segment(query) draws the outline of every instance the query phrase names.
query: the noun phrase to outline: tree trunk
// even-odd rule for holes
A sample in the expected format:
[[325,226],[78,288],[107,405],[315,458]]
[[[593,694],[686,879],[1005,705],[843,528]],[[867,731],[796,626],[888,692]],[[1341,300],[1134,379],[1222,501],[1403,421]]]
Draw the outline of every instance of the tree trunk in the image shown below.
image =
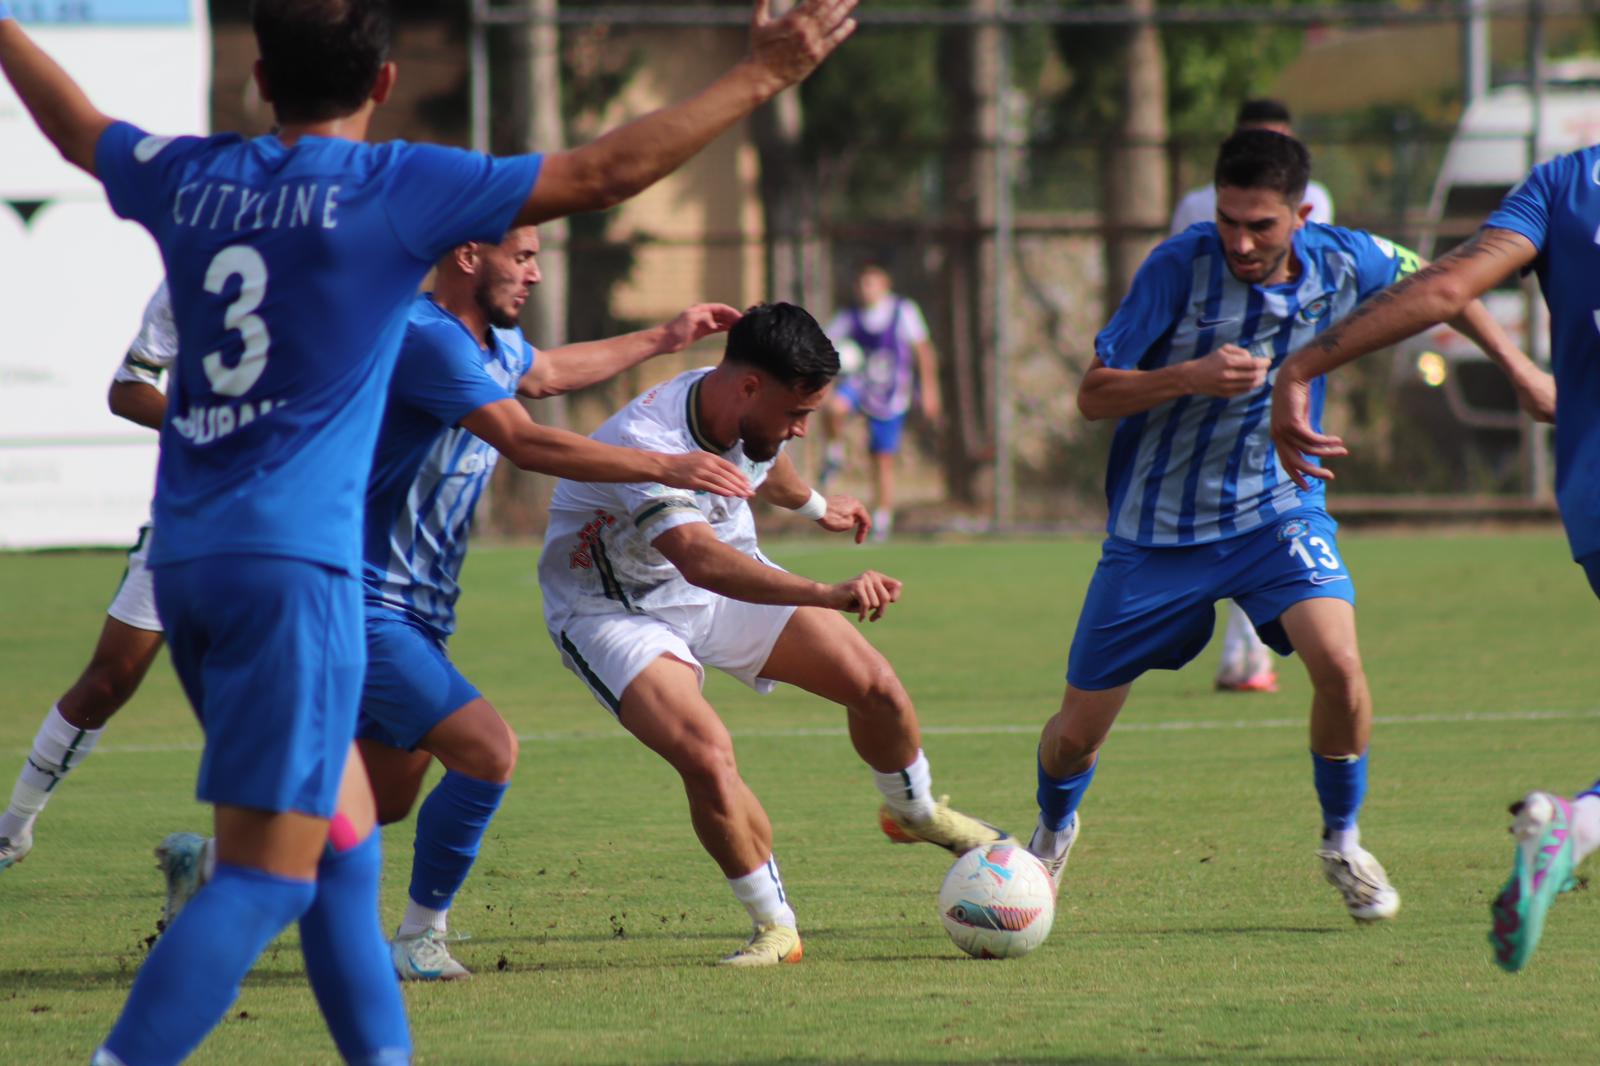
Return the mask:
[[1105,230],[1105,306],[1108,319],[1124,296],[1140,263],[1165,232],[1167,223],[1166,207],[1170,203],[1165,152],[1167,136],[1165,68],[1159,31],[1152,18],[1156,0],[1133,0],[1129,5],[1143,21],[1128,29],[1125,48],[1126,79],[1121,104],[1118,129],[1102,157],[1102,196]]

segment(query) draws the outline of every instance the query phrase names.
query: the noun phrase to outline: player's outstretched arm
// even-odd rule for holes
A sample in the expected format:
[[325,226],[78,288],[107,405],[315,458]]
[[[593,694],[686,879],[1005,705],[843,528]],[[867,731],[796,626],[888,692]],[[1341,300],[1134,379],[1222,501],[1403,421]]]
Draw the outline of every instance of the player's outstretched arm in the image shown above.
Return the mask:
[[67,161],[95,176],[95,149],[100,136],[113,121],[96,108],[73,79],[33,41],[10,14],[7,4],[0,0],[0,67],[39,128]]
[[518,393],[534,399],[562,394],[605,381],[651,358],[680,351],[704,337],[727,331],[742,316],[738,310],[726,304],[708,303],[691,306],[665,325],[598,341],[578,343],[539,352],[532,366],[519,382]]
[[779,19],[770,18],[769,0],[756,0],[751,26],[749,53],[737,65],[694,96],[625,125],[580,148],[551,154],[544,159],[537,181],[514,225],[530,225],[579,212],[604,209],[631,197],[679,167],[727,129],[786,88],[801,81],[854,30],[856,23],[850,16],[859,0],[803,0]]
[[875,621],[881,618],[888,605],[899,598],[901,582],[870,570],[850,580],[829,586],[763,563],[722,542],[708,523],[693,522],[669,528],[651,543],[692,584],[726,597],[752,603],[820,607],[856,613],[862,621]]
[[757,498],[770,505],[802,513],[830,532],[854,532],[856,544],[862,543],[871,528],[870,514],[861,502],[845,494],[824,497],[805,482],[786,453],[781,453],[756,493]]
[[1202,395],[1221,398],[1231,398],[1260,388],[1266,381],[1270,360],[1257,358],[1237,345],[1225,344],[1205,356],[1153,370],[1121,369],[1106,366],[1097,355],[1080,385],[1077,401],[1081,413],[1089,420],[1130,417],[1185,395]]
[[461,420],[461,425],[497,450],[521,469],[579,481],[621,483],[652,482],[692,491],[704,491],[732,497],[747,498],[753,493],[743,472],[719,456],[703,452],[670,455],[604,444],[578,434],[535,423],[518,401],[509,398],[479,407]]
[[1535,421],[1554,423],[1556,395],[1554,377],[1540,368],[1513,342],[1481,301],[1475,298],[1448,324],[1473,342],[1507,377],[1517,394],[1520,406]]
[[157,431],[161,430],[166,413],[166,398],[159,388],[142,382],[126,381],[113,381],[109,388],[107,398],[110,411],[116,416]]
[[1533,263],[1538,251],[1526,237],[1506,229],[1481,229],[1475,238],[1360,304],[1351,314],[1318,336],[1312,343],[1292,354],[1279,366],[1273,389],[1270,430],[1281,462],[1298,486],[1309,487],[1309,478],[1332,480],[1332,472],[1309,461],[1307,457],[1331,458],[1349,454],[1339,437],[1313,431],[1310,420],[1310,382],[1363,355],[1398,342],[1436,324],[1456,318],[1474,300],[1510,274]]

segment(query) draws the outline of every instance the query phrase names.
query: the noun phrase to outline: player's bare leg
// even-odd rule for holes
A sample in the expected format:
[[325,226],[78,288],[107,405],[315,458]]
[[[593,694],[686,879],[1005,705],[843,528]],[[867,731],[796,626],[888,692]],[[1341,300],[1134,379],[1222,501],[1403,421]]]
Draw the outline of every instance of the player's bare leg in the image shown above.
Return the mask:
[[764,809],[738,773],[731,736],[700,690],[698,673],[689,664],[668,655],[653,660],[628,686],[620,698],[618,721],[645,745],[662,756],[680,775],[689,803],[692,824],[701,843],[721,869],[735,895],[750,915],[755,930],[745,947],[721,960],[724,964],[746,966],[800,961],[802,949],[793,908],[789,906],[772,849],[772,828]]
[[61,780],[90,754],[107,722],[136,692],[163,644],[162,632],[141,629],[107,616],[89,664],[43,720],[14,787],[9,805],[0,818],[0,871],[20,861],[32,848],[34,823]]
[[1334,598],[1317,598],[1299,602],[1284,612],[1281,621],[1296,651],[1304,661],[1314,688],[1310,734],[1316,786],[1323,813],[1324,829],[1319,854],[1326,878],[1340,890],[1351,916],[1361,922],[1394,917],[1401,901],[1378,861],[1361,846],[1357,818],[1366,789],[1366,756],[1371,726],[1371,700],[1358,649],[1354,609],[1349,602]]
[[791,616],[760,673],[765,678],[794,685],[846,707],[852,745],[874,772],[875,781],[886,802],[879,816],[883,829],[896,843],[931,842],[958,854],[979,846],[1009,839],[1004,831],[951,808],[933,794],[928,763],[921,750],[920,729],[912,701],[886,658],[840,612],[801,606]]
[[1077,809],[1095,773],[1098,754],[1131,690],[1131,683],[1100,691],[1079,689],[1068,684],[1059,711],[1044,725],[1037,750],[1039,818],[1029,843],[1029,850],[1043,861],[1059,891],[1063,873],[1081,823]]
[[406,980],[448,980],[468,977],[471,973],[450,954],[445,944],[449,909],[471,869],[488,826],[509,785],[518,757],[518,742],[513,731],[486,698],[477,697],[452,712],[426,733],[413,754],[365,741],[359,742],[365,758],[369,756],[382,816],[405,817],[414,801],[430,757],[437,757],[447,771],[425,800],[419,813],[407,907],[390,947],[397,973]]
[[896,452],[879,452],[872,455],[874,488],[874,502],[872,514],[874,539],[879,541],[886,540],[892,531],[894,513]]

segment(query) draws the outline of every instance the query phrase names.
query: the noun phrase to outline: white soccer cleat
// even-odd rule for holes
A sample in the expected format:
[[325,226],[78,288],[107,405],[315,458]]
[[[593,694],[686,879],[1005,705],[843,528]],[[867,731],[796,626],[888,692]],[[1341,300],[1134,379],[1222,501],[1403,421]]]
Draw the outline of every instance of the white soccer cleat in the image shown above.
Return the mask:
[[205,865],[204,858],[207,839],[195,833],[180,832],[170,834],[153,850],[166,882],[166,894],[160,928],[164,931],[205,883]]
[[33,839],[31,832],[26,835],[14,838],[0,837],[0,870],[4,870],[22,861],[32,849]]
[[471,978],[472,973],[451,956],[445,943],[444,936],[436,930],[429,929],[418,935],[405,937],[397,936],[390,942],[391,958],[399,979],[409,981],[445,981]]
[[1325,878],[1340,891],[1350,916],[1358,922],[1368,922],[1392,919],[1400,908],[1400,896],[1389,882],[1386,872],[1376,858],[1364,849],[1358,847],[1346,852],[1318,849],[1317,854],[1322,863]]
[[1055,892],[1059,896],[1062,878],[1072,848],[1081,827],[1081,821],[1078,812],[1074,812],[1071,821],[1065,830],[1067,836],[1065,845],[1057,856],[1047,855],[1039,848],[1040,827],[1036,826],[1027,850],[1041,861],[1049,875]]
[[763,925],[758,927],[750,940],[738,950],[720,960],[718,965],[740,967],[767,966],[799,962],[803,956],[802,942],[796,929],[778,925]]

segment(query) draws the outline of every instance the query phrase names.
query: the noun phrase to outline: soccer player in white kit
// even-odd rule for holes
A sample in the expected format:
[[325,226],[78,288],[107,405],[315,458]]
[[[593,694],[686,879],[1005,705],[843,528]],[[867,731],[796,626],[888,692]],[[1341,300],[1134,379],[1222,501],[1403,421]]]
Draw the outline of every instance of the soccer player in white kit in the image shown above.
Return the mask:
[[[879,824],[897,842],[928,841],[957,853],[1008,837],[1003,831],[950,808],[934,796],[914,707],[889,663],[839,613],[875,621],[899,596],[900,582],[872,570],[831,586],[782,570],[762,556],[748,502],[644,484],[612,485],[563,481],[554,495],[539,571],[547,626],[567,665],[624,727],[671,764],[683,780],[695,830],[754,923],[751,940],[721,962],[742,967],[799,961],[802,941],[772,852],[772,828],[764,809],[739,775],[728,731],[701,691],[705,665],[714,666],[763,694],[782,681],[845,706],[851,740],[884,797]],[[669,453],[705,450],[740,465],[761,500],[805,515],[832,532],[854,531],[859,543],[871,524],[861,503],[847,496],[822,497],[803,482],[782,449],[787,440],[804,435],[839,369],[836,351],[814,319],[801,308],[781,303],[752,307],[731,330],[722,364],[685,372],[640,396],[593,434],[602,442]]]
[[[90,663],[45,716],[13,788],[9,805],[0,817],[0,871],[20,862],[32,849],[34,823],[61,781],[93,751],[109,719],[135,694],[163,644],[163,629],[156,612],[152,576],[146,564],[151,544],[152,525],[146,521],[129,553],[126,573],[110,606]],[[177,335],[164,282],[147,304],[140,327],[115,375],[107,399],[113,414],[159,432],[167,405],[159,383],[177,356]]]

